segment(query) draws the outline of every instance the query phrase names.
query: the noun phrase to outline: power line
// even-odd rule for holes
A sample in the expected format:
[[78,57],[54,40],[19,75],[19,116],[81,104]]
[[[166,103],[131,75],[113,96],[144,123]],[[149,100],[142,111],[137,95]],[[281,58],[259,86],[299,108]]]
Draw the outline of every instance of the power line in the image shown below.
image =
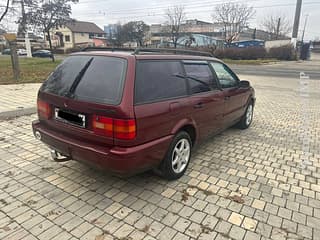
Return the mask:
[[[136,8],[127,9],[112,11],[108,11],[108,9],[101,9],[98,11],[103,12],[107,12],[107,14],[123,15],[126,14],[134,13],[142,11],[155,10],[158,12],[160,10],[164,10],[173,5],[160,5],[156,7]],[[184,4],[185,8],[191,7],[195,8],[194,7],[200,8],[198,7],[205,7],[205,8],[209,7],[213,7],[227,2],[225,0],[221,0],[213,3],[212,1],[202,1],[200,4],[199,2],[197,3]],[[246,2],[259,2],[259,0],[246,0]],[[240,1],[238,0],[236,1],[231,2],[234,3],[242,3],[243,1],[244,0]]]
[[[138,11],[153,10],[157,10],[160,8],[167,8],[171,6],[178,5],[180,5],[177,3],[172,4],[171,0],[170,3],[162,4],[153,4],[153,6],[147,7],[139,7],[123,9],[115,10],[109,12],[116,13],[118,13],[132,11]],[[186,4],[186,1],[183,1],[181,4],[183,6],[203,5],[207,5],[209,3],[211,4],[209,5],[214,5],[221,4],[226,2],[225,0],[211,1],[206,1],[196,2],[192,0],[189,1],[193,1]],[[231,0],[231,2],[237,3],[241,3],[245,1],[243,0]],[[248,0],[244,2],[253,2],[258,1],[260,0]],[[109,10],[107,9],[102,9],[107,11]],[[78,2],[75,6],[79,4]]]
[[[131,15],[127,17],[133,18],[152,17],[158,16],[162,16],[164,15],[163,13],[159,13],[159,9],[158,9],[157,13],[152,13],[137,15],[133,15],[131,14],[136,14],[135,12],[131,13],[129,12],[123,14],[129,15]],[[296,4],[273,4],[275,5],[270,5],[258,6],[252,7],[255,9],[265,8],[274,7],[286,7],[293,6]],[[214,11],[211,9],[202,10],[198,9],[200,10],[192,10],[191,12],[187,10],[186,11],[187,14],[193,13],[212,12]],[[319,5],[320,3],[320,2],[306,2],[302,5]],[[78,16],[92,16],[92,12],[91,14],[87,13],[89,14],[82,14]],[[203,6],[206,8],[208,8],[208,6]],[[200,6],[197,8],[201,8]],[[100,10],[99,10],[100,12],[102,11]],[[247,0],[249,1],[251,0]],[[95,13],[97,13],[96,11]],[[109,16],[110,18],[110,15]]]
[[[252,7],[255,9],[270,7],[282,7],[293,6],[296,4],[279,4],[275,5],[268,5]],[[149,14],[138,15],[132,16],[134,17],[155,16],[159,16],[164,14],[162,13],[147,13]],[[313,5],[320,4],[320,2],[307,2],[303,5],[308,5],[315,4]],[[122,13],[127,15],[136,14],[135,12],[129,13],[131,12],[125,12],[127,13]],[[210,10],[206,9],[208,10],[202,10],[200,11],[203,12],[212,12],[211,8]],[[193,10],[193,11],[189,13],[198,12],[201,10],[199,10]],[[81,16],[90,16],[90,14],[84,14]],[[206,7],[207,8],[209,6],[199,6],[198,8],[202,7]],[[157,12],[159,12],[160,9],[159,8]],[[112,16],[112,12],[110,12],[110,16],[111,14]],[[120,14],[115,14],[118,15],[122,15]],[[101,12],[101,10],[98,11]],[[187,11],[186,11],[187,13],[189,12]],[[108,16],[109,14],[109,13],[107,14]],[[212,6],[214,6],[213,4]]]
[[[166,7],[174,5],[180,5],[176,3],[175,4],[171,4],[167,3],[168,4],[152,4],[152,7],[144,8],[134,8],[117,10],[114,12],[121,11],[129,11],[133,10],[135,11],[141,9],[139,10],[144,10],[153,9],[151,10],[157,9],[160,7]],[[87,3],[94,4],[99,4],[99,2],[103,3],[105,6],[105,0],[100,0],[102,1],[97,0],[99,1],[84,1],[76,3],[70,3],[70,5],[74,6],[78,6],[82,4],[89,4]],[[202,4],[200,3],[194,3],[194,0],[187,0],[191,2],[190,4]],[[182,1],[184,2],[181,2],[182,5],[185,5],[186,0]],[[225,1],[221,0],[218,0],[218,2],[222,3]],[[11,8],[19,8],[18,6],[14,6]],[[1,7],[5,7],[7,6],[1,5],[0,6]],[[212,1],[204,1],[207,2],[211,2],[212,4]],[[257,0],[252,0],[255,1],[259,1]],[[40,7],[35,7],[38,8],[42,8]],[[234,1],[236,0],[232,0],[230,1]],[[103,9],[106,10],[108,9]],[[169,2],[171,2],[170,0]]]

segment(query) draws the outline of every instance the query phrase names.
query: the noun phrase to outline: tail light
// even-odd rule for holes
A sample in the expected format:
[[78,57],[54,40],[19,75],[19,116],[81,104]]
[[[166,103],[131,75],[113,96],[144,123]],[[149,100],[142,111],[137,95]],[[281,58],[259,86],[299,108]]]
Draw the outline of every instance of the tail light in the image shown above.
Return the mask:
[[131,140],[135,138],[136,136],[136,124],[134,119],[124,120],[120,119],[116,119],[100,116],[94,115],[93,120],[93,129],[96,134],[105,136],[110,137],[114,137],[115,139],[126,140]]
[[99,135],[103,135],[109,137],[113,137],[113,120],[114,119],[101,116],[94,115],[93,120],[93,129],[95,133]]
[[50,106],[47,102],[41,101],[43,100],[38,99],[37,104],[38,114],[39,118],[44,119],[49,119],[51,116],[51,110]]
[[135,120],[131,119],[130,120],[126,120],[114,119],[114,137],[118,139],[128,140],[133,139],[135,138],[136,134],[136,127]]

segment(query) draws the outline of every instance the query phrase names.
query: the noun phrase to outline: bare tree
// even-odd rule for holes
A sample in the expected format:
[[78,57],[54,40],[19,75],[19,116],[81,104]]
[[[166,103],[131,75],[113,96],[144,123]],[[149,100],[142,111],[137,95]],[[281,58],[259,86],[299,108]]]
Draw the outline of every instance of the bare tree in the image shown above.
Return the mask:
[[0,23],[8,12],[9,10],[9,8],[10,0],[7,0],[6,3],[7,4],[1,7],[4,7],[4,9],[0,16]]
[[167,19],[167,30],[166,30],[170,35],[170,37],[173,43],[175,48],[176,48],[178,39],[180,35],[181,31],[181,26],[184,21],[185,21],[186,15],[184,6],[173,6],[172,8],[168,8],[166,11],[165,15]]
[[290,33],[291,31],[291,26],[290,21],[285,17],[287,16],[280,14],[276,14],[278,15],[271,15],[265,18],[261,24],[261,25],[263,29],[271,34],[271,40],[275,40],[279,39],[280,36],[284,36]]
[[242,32],[245,27],[247,27],[249,20],[255,15],[255,11],[252,6],[249,6],[245,3],[227,2],[229,3],[224,3],[220,4],[215,7],[214,12],[212,16],[215,22],[221,23],[223,25],[224,29],[225,36],[225,40],[232,41],[233,39],[238,33]]

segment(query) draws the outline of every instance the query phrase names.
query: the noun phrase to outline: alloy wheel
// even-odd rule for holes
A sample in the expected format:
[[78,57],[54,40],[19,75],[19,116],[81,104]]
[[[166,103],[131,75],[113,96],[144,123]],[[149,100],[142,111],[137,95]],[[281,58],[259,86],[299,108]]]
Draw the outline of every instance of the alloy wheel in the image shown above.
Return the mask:
[[178,174],[184,171],[189,161],[191,149],[190,143],[187,139],[183,138],[184,139],[180,139],[176,144],[172,152],[172,168],[175,173]]
[[252,104],[250,104],[247,109],[246,114],[246,125],[249,126],[252,121],[253,115],[253,108]]

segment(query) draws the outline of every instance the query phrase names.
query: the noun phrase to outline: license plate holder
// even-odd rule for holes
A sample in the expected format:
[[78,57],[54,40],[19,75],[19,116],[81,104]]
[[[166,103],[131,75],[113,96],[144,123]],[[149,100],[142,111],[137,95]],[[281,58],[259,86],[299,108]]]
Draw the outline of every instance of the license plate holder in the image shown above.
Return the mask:
[[55,120],[69,124],[75,126],[83,128],[86,128],[86,116],[83,114],[73,112],[64,110],[59,108],[55,108]]

